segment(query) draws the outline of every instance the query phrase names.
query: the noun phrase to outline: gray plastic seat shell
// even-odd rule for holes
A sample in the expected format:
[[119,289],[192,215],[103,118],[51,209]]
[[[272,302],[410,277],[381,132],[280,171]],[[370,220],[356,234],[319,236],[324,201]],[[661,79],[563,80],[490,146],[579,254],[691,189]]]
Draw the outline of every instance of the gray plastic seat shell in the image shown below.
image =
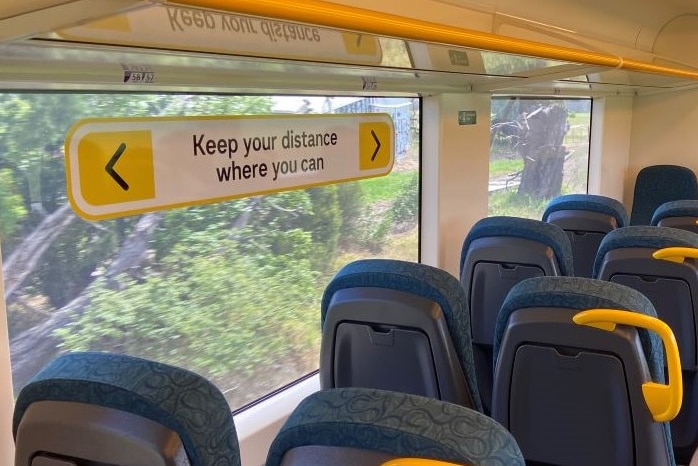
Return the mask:
[[473,345],[473,353],[480,392],[486,414],[490,411],[493,379],[492,364],[492,353],[495,325],[500,307],[510,289],[524,279],[540,276],[552,276],[563,275],[552,247],[529,239],[506,236],[493,236],[473,239],[465,256],[460,280],[469,298],[470,315]]
[[[595,276],[601,279],[619,282],[640,290],[651,298],[661,319],[669,324],[676,336],[681,356],[684,394],[682,407],[678,415],[671,423],[672,439],[676,456],[680,463],[688,462],[698,444],[698,425],[694,414],[698,409],[698,374],[697,370],[698,355],[693,344],[698,338],[696,331],[698,321],[695,303],[698,303],[698,292],[694,286],[698,272],[698,260],[687,258],[682,264],[652,259],[651,255],[656,249],[675,246],[698,248],[698,236],[691,232],[679,229],[656,226],[631,226],[609,233],[600,246],[595,263]],[[674,204],[683,204],[687,201],[675,201]],[[663,206],[672,205],[666,202]]]
[[362,387],[398,391],[435,398],[469,407],[473,405],[461,367],[440,306],[431,300],[405,292],[389,289],[369,287],[355,287],[337,290],[330,300],[324,326],[325,330],[321,344],[320,379],[322,388]]
[[[651,379],[637,332],[634,328],[619,326],[612,333],[572,324],[572,317],[578,310],[539,308],[525,308],[511,314],[497,360],[493,400],[493,418],[511,431],[517,440],[527,462],[572,466],[593,465],[672,466],[666,444],[664,426],[653,421],[642,395],[641,385]],[[573,373],[580,368],[580,355],[585,354],[603,364],[604,368],[585,383],[564,383],[565,377],[556,378],[556,384],[540,387],[535,379],[521,380],[532,366],[527,364],[540,365],[540,353],[527,354],[532,348],[554,350],[556,362],[552,366],[562,375]],[[598,408],[585,396],[598,385],[598,380],[608,380],[611,375],[626,375],[628,384],[607,384],[610,404]],[[608,420],[598,423],[594,419],[602,419],[609,409],[620,411],[621,422],[609,427]],[[518,420],[532,411],[538,428],[534,429]],[[630,405],[621,405],[610,394],[628,393]],[[528,392],[514,392],[514,386],[529,385]],[[518,401],[515,397],[527,393],[536,394]],[[522,359],[525,367],[515,368]],[[590,433],[595,439],[587,443]],[[574,357],[575,347],[580,351]]]
[[114,409],[84,403],[61,401],[37,401],[28,407],[18,428],[17,435],[17,446],[15,454],[15,466],[36,466],[37,456],[48,450],[52,457],[83,460],[75,460],[77,464],[90,464],[99,463],[120,466],[186,466],[190,464],[179,436],[171,430],[155,422],[137,415]]
[[615,217],[605,213],[574,210],[560,210],[549,213],[547,222],[557,225],[566,232],[570,240],[573,255],[575,276],[591,278],[593,274],[594,259],[599,246],[605,235],[618,227]]

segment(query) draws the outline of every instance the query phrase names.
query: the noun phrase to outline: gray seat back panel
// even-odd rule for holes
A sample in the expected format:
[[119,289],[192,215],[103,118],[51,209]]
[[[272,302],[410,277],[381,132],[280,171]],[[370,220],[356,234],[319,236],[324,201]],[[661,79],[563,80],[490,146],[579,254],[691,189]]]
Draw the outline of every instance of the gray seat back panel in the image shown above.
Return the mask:
[[637,331],[633,328],[619,326],[613,333],[572,324],[572,316],[579,311],[547,308],[528,308],[513,312],[501,344],[497,364],[493,400],[493,418],[509,429],[517,440],[526,459],[534,462],[569,465],[648,466],[671,465],[663,424],[653,421],[642,394],[641,384],[651,380]]
[[472,406],[468,388],[440,306],[432,300],[397,290],[363,287],[356,287],[337,290],[329,303],[321,349],[321,384],[323,388],[359,387],[391,390],[436,398],[466,406]]
[[61,458],[65,461],[71,460],[79,465],[106,464],[118,466],[185,466],[190,464],[179,436],[171,430],[146,418],[122,411],[95,405],[74,402],[56,401],[41,401],[31,404],[27,409],[17,431],[16,466],[34,465],[38,462],[34,459],[37,454],[43,455],[47,450],[50,454],[45,461]]

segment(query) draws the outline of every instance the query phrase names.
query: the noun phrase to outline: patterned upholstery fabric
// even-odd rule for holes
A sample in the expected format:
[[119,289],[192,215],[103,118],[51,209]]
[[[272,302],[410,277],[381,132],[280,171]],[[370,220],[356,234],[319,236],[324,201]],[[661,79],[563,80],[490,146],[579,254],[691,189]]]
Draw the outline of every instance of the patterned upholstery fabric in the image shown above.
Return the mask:
[[547,206],[542,218],[543,221],[547,221],[551,213],[563,210],[581,210],[601,213],[613,216],[619,228],[627,225],[629,221],[627,213],[623,205],[618,200],[603,196],[587,194],[572,194],[559,196],[551,200]]
[[427,298],[439,304],[441,308],[466,379],[475,408],[481,412],[482,408],[474,370],[469,313],[464,292],[458,280],[448,273],[440,269],[423,264],[396,260],[380,259],[367,259],[353,262],[343,267],[330,282],[324,292],[321,308],[321,323],[323,327],[330,302],[334,293],[341,289],[357,287],[374,287],[391,289],[410,293]]
[[[607,308],[634,311],[657,318],[654,307],[648,298],[634,289],[615,283],[580,277],[537,277],[522,281],[512,288],[501,308],[496,327],[494,349],[494,365],[496,362],[503,336],[510,316],[515,310],[532,307],[557,307],[582,310],[594,308]],[[661,340],[657,335],[644,329],[638,329],[639,335],[652,380],[661,383],[665,382],[664,371],[664,352]],[[670,459],[670,464],[674,464],[674,458],[669,423],[663,423],[667,448]]]
[[611,231],[605,236],[600,245],[597,254],[595,262],[593,276],[598,276],[605,254],[614,249],[621,248],[650,248],[683,247],[698,248],[698,236],[694,233],[680,229],[654,226],[629,226]]
[[573,275],[573,257],[569,239],[564,231],[557,226],[536,220],[515,217],[499,216],[481,218],[472,228],[466,237],[462,248],[460,262],[460,271],[462,275],[466,256],[471,243],[476,239],[495,236],[508,236],[527,239],[539,242],[552,248],[559,263],[562,275]]
[[657,225],[661,219],[672,217],[698,217],[698,200],[679,200],[667,202],[659,206],[654,213],[651,220],[651,225]]
[[687,167],[672,165],[655,165],[642,168],[636,177],[630,225],[649,225],[653,214],[660,205],[669,201],[689,199],[698,199],[698,183],[695,173]]
[[362,388],[342,388],[316,392],[301,403],[283,426],[270,448],[266,466],[280,466],[283,455],[292,448],[309,445],[351,447],[382,452],[402,457],[418,457],[483,466],[498,466],[525,465],[518,446],[508,431],[490,418],[480,413],[454,404],[415,395]]
[[125,411],[158,422],[179,434],[192,466],[241,466],[236,433],[231,412],[225,399],[215,386],[201,376],[182,369],[151,361],[127,356],[103,353],[73,353],[61,356],[53,361],[37,375],[21,392],[16,402],[13,423],[13,432],[15,436],[22,416],[31,403],[44,400],[81,402]]

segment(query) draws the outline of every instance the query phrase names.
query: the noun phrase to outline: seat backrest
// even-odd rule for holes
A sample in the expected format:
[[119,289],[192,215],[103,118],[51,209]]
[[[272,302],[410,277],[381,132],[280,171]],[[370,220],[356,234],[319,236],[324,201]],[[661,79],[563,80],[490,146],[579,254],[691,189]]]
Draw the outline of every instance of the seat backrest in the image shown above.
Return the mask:
[[680,200],[698,199],[698,182],[695,174],[690,168],[674,165],[653,165],[641,169],[637,176],[634,189],[633,201],[630,220],[630,225],[649,225],[656,209],[662,204],[669,201]]
[[130,356],[102,353],[71,353],[59,357],[50,363],[20,392],[15,405],[13,428],[16,444],[15,466],[64,465],[90,466],[94,465],[135,466],[146,464],[154,466],[240,466],[240,458],[235,428],[228,404],[217,388],[203,377],[179,368]]
[[485,413],[489,413],[492,385],[492,349],[495,323],[501,304],[512,286],[525,279],[536,276],[561,275],[573,275],[573,259],[569,240],[565,232],[555,225],[536,220],[502,216],[484,218],[476,223],[465,238],[460,258],[460,281],[466,295],[470,311],[470,321],[472,332],[473,351],[478,385]]
[[610,232],[600,245],[595,264],[595,276],[600,279],[622,284],[637,290],[650,299],[659,317],[669,325],[675,334],[682,361],[684,389],[684,404],[679,416],[671,423],[673,443],[679,463],[687,462],[698,445],[698,422],[694,414],[698,409],[698,385],[696,381],[698,364],[698,259],[687,258],[680,262],[653,259],[653,253],[663,248],[675,247],[698,248],[698,235],[684,230],[664,227],[642,226],[631,226]]
[[628,217],[624,206],[617,200],[603,196],[587,194],[571,194],[556,197],[550,201],[542,217],[543,221],[557,225],[566,232],[570,240],[573,255],[575,276],[592,277],[594,259],[600,243],[607,232],[628,225]]
[[[519,444],[527,462],[560,465],[612,465],[657,466],[674,464],[667,422],[655,422],[643,394],[643,383],[664,381],[663,352],[660,339],[653,332],[624,325],[605,330],[575,323],[572,318],[583,310],[601,308],[625,310],[656,317],[652,304],[639,292],[618,284],[580,277],[537,277],[520,283],[512,289],[502,307],[497,324],[495,346],[495,382],[493,400],[493,417],[511,432]],[[678,367],[678,353],[674,347],[674,362]]]
[[401,457],[419,457],[475,466],[524,465],[520,450],[511,435],[489,417],[470,409],[436,399],[403,393],[363,388],[344,388],[319,391],[309,396],[296,408],[277,435],[269,450],[266,466],[319,466],[323,465],[352,466],[356,465],[377,466],[391,459]]
[[396,260],[378,259],[354,261],[342,268],[331,281],[324,292],[321,309],[322,337],[320,364],[321,388],[359,387],[385,389],[432,397],[481,410],[480,397],[473,369],[472,348],[469,319],[464,294],[457,279],[443,270],[422,264]]
[[659,206],[654,213],[651,220],[651,225],[658,226],[676,228],[698,233],[698,200],[679,200],[667,202]]

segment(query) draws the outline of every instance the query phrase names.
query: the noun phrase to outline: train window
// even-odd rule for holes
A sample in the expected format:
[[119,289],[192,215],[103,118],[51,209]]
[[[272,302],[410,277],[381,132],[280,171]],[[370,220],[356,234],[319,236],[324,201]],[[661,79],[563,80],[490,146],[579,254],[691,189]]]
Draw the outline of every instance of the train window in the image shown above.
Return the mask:
[[548,201],[557,195],[587,192],[590,129],[591,121],[591,99],[535,99],[508,97],[493,97],[492,102],[489,177],[489,215],[508,215],[540,219]]
[[[185,367],[208,377],[224,392],[232,408],[237,409],[317,369],[320,337],[319,302],[326,283],[343,264],[356,258],[378,256],[418,261],[420,103],[418,98],[271,96],[260,95],[96,94],[62,93],[0,93],[0,225],[15,394],[49,360],[61,352],[80,350],[108,351],[140,356]],[[226,115],[278,113],[390,113],[395,125],[395,164],[390,175],[302,190],[295,190],[93,222],[78,219],[67,202],[63,145],[68,128],[78,119],[90,117],[128,117],[162,115]]]

